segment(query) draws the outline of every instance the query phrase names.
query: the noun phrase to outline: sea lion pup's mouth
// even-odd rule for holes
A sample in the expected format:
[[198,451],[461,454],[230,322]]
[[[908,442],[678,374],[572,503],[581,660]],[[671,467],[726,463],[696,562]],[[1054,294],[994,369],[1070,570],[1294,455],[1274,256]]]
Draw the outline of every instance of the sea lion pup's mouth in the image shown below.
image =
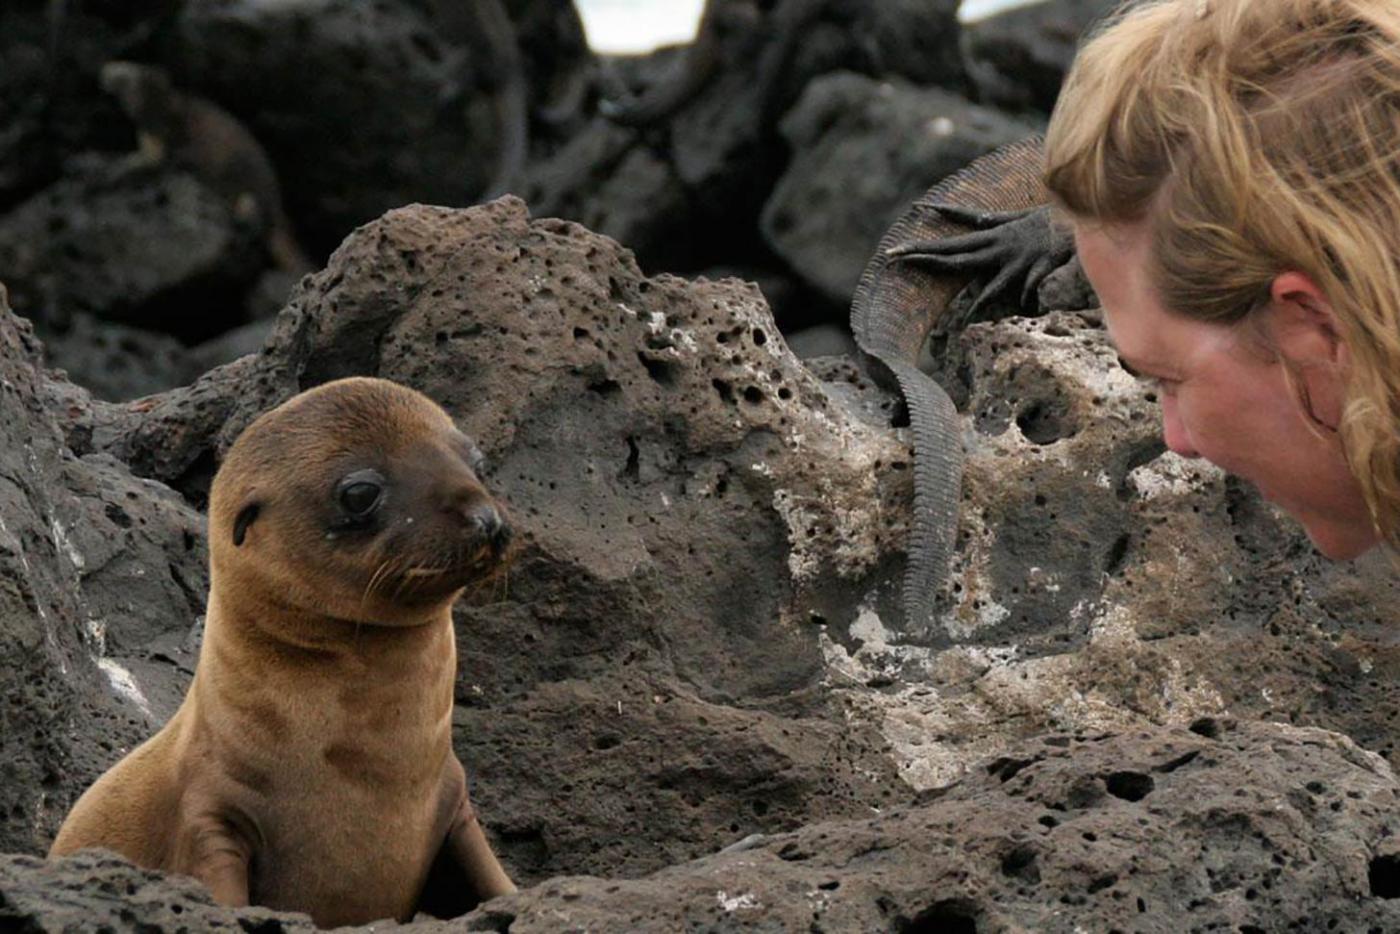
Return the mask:
[[506,569],[515,555],[515,534],[509,522],[496,502],[482,497],[454,517],[460,530],[454,537],[442,533],[437,551],[423,556],[419,546],[425,537],[402,534],[387,543],[386,552],[394,556],[385,560],[370,583],[367,593],[396,600],[412,602],[417,598],[430,597],[464,588],[478,588],[498,578]]

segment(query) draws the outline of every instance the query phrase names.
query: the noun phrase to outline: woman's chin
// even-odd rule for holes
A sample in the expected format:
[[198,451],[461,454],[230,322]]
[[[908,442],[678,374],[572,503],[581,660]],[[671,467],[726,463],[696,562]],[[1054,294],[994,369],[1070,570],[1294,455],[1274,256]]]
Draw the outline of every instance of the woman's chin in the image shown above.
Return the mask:
[[1331,560],[1346,561],[1358,558],[1379,544],[1379,537],[1369,523],[1346,523],[1313,517],[1300,519],[1311,542],[1320,553]]

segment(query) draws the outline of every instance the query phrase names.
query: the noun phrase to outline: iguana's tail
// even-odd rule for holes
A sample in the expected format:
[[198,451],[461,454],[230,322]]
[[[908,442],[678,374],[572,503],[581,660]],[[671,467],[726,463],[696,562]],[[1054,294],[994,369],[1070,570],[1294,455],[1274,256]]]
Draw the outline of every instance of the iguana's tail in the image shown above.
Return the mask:
[[852,305],[851,326],[857,344],[874,363],[875,376],[901,393],[908,408],[914,449],[915,496],[903,598],[909,635],[933,635],[933,610],[936,594],[945,581],[957,531],[964,455],[958,413],[946,391],[916,366],[919,350],[953,298],[969,283],[970,276],[934,273],[888,255],[891,249],[910,242],[933,241],[962,233],[968,229],[943,217],[933,206],[945,203],[985,211],[1017,210],[1044,204],[1046,197],[1041,180],[1041,140],[1037,137],[1007,145],[983,157],[931,188],[887,231],[861,277]]

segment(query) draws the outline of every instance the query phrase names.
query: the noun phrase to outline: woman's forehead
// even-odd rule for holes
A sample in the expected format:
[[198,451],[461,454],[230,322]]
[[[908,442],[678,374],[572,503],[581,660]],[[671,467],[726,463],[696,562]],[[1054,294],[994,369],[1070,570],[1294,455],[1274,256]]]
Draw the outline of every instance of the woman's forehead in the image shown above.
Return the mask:
[[1146,256],[1141,246],[1145,239],[1122,227],[1092,226],[1076,224],[1075,241],[1081,264],[1100,301],[1110,338],[1121,353],[1147,363],[1154,335],[1153,321],[1163,311],[1146,275]]
[[1110,340],[1129,370],[1138,374],[1175,379],[1202,352],[1213,350],[1229,338],[1229,328],[1192,320],[1165,308],[1150,275],[1150,234],[1145,223],[1110,225],[1075,225],[1075,238],[1082,265],[1099,298]]

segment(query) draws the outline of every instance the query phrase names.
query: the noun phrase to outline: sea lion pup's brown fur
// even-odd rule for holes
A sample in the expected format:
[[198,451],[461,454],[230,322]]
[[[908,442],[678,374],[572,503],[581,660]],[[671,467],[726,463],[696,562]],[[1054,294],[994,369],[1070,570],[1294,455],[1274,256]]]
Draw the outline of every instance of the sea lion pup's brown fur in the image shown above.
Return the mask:
[[141,865],[195,876],[208,885],[220,903],[305,911],[322,927],[412,916],[433,860],[458,867],[461,884],[483,899],[515,890],[483,836],[468,800],[464,772],[450,745],[456,663],[451,607],[464,588],[499,570],[509,545],[510,529],[476,474],[481,455],[442,409],[415,391],[383,380],[352,378],[304,392],[256,420],[233,445],[214,480],[210,504],[211,589],[199,664],[183,704],[163,729],[108,771],[82,796],[58,833],[50,857],[97,845],[115,850]]

